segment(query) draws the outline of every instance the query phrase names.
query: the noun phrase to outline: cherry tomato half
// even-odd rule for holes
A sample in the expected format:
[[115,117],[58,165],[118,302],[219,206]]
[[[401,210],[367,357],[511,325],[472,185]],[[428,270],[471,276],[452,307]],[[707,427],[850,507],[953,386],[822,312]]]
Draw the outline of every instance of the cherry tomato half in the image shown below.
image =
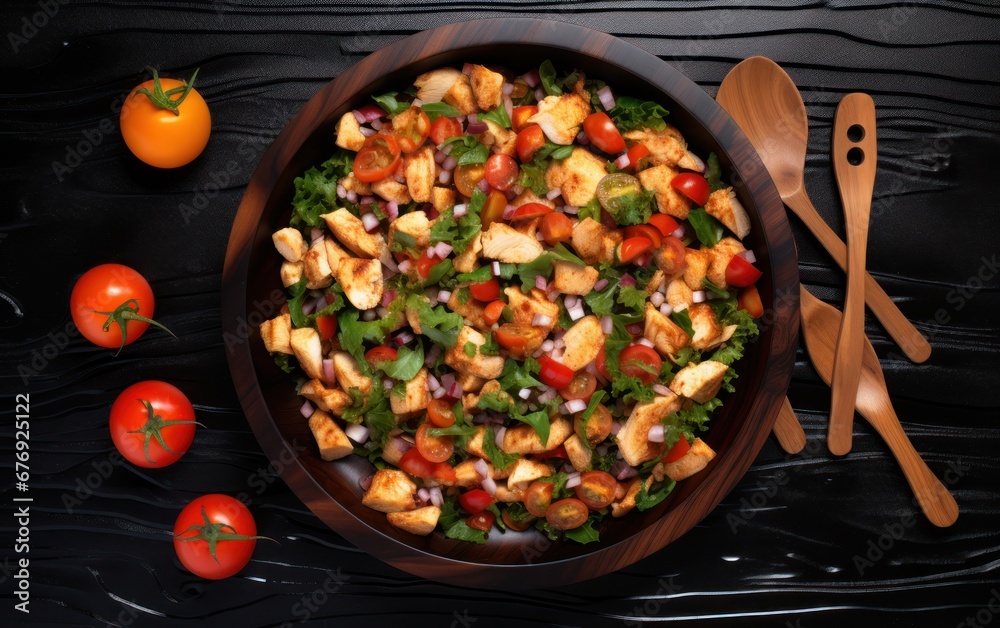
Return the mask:
[[430,131],[430,137],[434,144],[439,146],[452,137],[462,136],[462,128],[460,123],[456,119],[441,116],[432,123]]
[[559,243],[568,241],[572,238],[573,227],[572,222],[565,214],[552,212],[543,216],[540,223],[540,229],[545,242],[550,246],[554,246]]
[[653,214],[647,222],[657,228],[663,237],[669,236],[678,229],[679,224],[673,217],[666,214]]
[[419,275],[424,279],[428,278],[432,268],[444,260],[439,259],[435,256],[428,257],[427,255],[422,255],[416,262],[416,268]]
[[431,129],[431,122],[426,113],[419,107],[412,107],[396,115],[392,121],[393,133],[397,136],[402,153],[412,153],[421,147],[427,139]]
[[539,203],[530,202],[520,206],[514,212],[512,218],[515,219],[528,219],[540,217],[553,213],[552,207]]
[[680,274],[684,269],[686,265],[686,256],[687,250],[682,241],[674,236],[668,236],[662,239],[660,248],[654,251],[654,260],[658,268],[669,276],[674,276]]
[[398,349],[389,346],[381,345],[368,350],[365,354],[365,359],[372,367],[376,367],[383,362],[390,361],[395,361],[398,357]]
[[576,434],[585,436],[589,444],[593,446],[605,440],[611,432],[613,420],[609,410],[602,404],[598,404],[593,413],[588,419],[585,425],[583,425],[582,417],[583,413],[577,414],[574,420],[574,430]]
[[445,401],[441,399],[434,399],[428,403],[427,412],[427,418],[434,426],[443,428],[451,426],[455,423],[455,416],[452,407]]
[[516,146],[518,154],[522,163],[530,162],[536,151],[546,143],[546,139],[541,127],[536,124],[532,124],[518,133],[516,142]]
[[668,463],[675,462],[687,454],[691,447],[686,438],[682,435],[675,444],[664,457],[664,461]]
[[418,428],[415,436],[416,448],[420,453],[423,458],[430,462],[439,463],[447,461],[452,455],[454,451],[454,437],[450,436],[430,436],[427,432],[432,426],[425,423]]
[[538,357],[538,363],[540,367],[539,376],[543,383],[554,388],[564,388],[569,385],[572,380],[575,371],[546,355]]
[[572,498],[566,498],[553,503],[546,512],[545,517],[548,523],[553,527],[559,530],[568,530],[577,528],[583,525],[587,520],[589,516],[588,506],[578,499]]
[[592,374],[585,371],[580,371],[574,375],[569,384],[565,387],[559,390],[559,395],[565,400],[572,400],[581,399],[588,402],[596,390],[597,384],[596,377]]
[[591,114],[584,120],[583,129],[590,141],[598,148],[607,153],[619,153],[625,150],[625,142],[621,134],[607,113],[601,112],[596,112]]
[[458,166],[455,170],[454,177],[454,181],[456,188],[463,196],[471,198],[478,184],[485,177],[485,166],[482,164],[467,164]]
[[662,362],[658,353],[652,348],[642,344],[632,344],[621,351],[619,359],[620,370],[627,376],[638,378],[647,385],[651,384],[657,379]]
[[338,323],[336,315],[325,315],[317,318],[316,321],[318,330],[322,339],[325,340],[331,340],[336,336]]
[[620,263],[627,263],[635,259],[653,247],[652,241],[645,237],[631,237],[625,239],[618,247],[618,258]]
[[498,153],[489,157],[485,166],[485,177],[490,186],[498,190],[505,191],[511,188],[517,180],[519,175],[519,170],[517,162],[511,157],[503,154]]
[[595,360],[597,369],[600,375],[606,380],[612,379],[610,373],[607,369],[606,360],[605,347],[602,342],[597,358]]
[[506,304],[501,300],[496,300],[487,305],[484,309],[484,318],[486,323],[491,326],[497,323],[501,317]]
[[498,343],[514,356],[523,356],[527,345],[528,340],[534,336],[534,332],[531,326],[513,323],[505,323],[499,327],[495,334],[495,337]]
[[196,426],[194,409],[187,397],[176,386],[160,381],[144,381],[132,385],[122,391],[111,407],[109,426],[113,442],[118,451],[128,460],[138,466],[146,468],[162,468],[179,460],[190,447],[194,437]]
[[671,186],[679,191],[699,206],[703,206],[708,202],[709,194],[709,188],[708,183],[704,176],[696,173],[680,173],[671,179]]
[[734,256],[727,266],[725,273],[727,284],[738,287],[746,287],[752,285],[762,276],[762,272],[741,256]]
[[648,239],[652,242],[652,248],[657,250],[661,246],[663,237],[659,230],[655,227],[647,224],[639,225],[625,227],[624,238],[640,237],[644,237]]
[[596,510],[608,506],[614,500],[618,482],[607,472],[596,470],[581,473],[580,484],[575,487],[576,497],[588,507]]
[[636,144],[629,149],[627,153],[629,160],[630,166],[635,169],[639,169],[639,162],[650,154],[650,150],[643,144]]
[[502,219],[507,203],[506,196],[498,190],[491,190],[483,207],[480,213],[480,217],[482,225],[482,230],[487,230],[491,224]]
[[208,143],[211,131],[211,116],[205,99],[193,87],[197,74],[197,70],[188,83],[174,79],[162,78],[153,69],[153,78],[142,83],[133,90],[123,104],[120,115],[120,126],[124,140],[130,151],[143,162],[158,168],[175,168],[188,164],[201,154]]
[[529,126],[527,120],[538,112],[538,107],[533,105],[521,105],[513,108],[511,117],[512,127],[514,131],[518,133]]
[[472,515],[466,519],[466,524],[471,528],[487,532],[491,530],[495,522],[495,515],[491,512],[485,510],[474,515]]
[[525,492],[523,502],[529,513],[536,517],[544,517],[550,505],[554,488],[554,484],[550,482],[534,481]]
[[235,498],[219,494],[210,494],[196,498],[184,507],[175,522],[173,530],[173,542],[175,551],[183,566],[196,576],[213,580],[226,578],[236,574],[250,561],[258,538],[256,526],[253,516],[245,505]]
[[460,506],[471,514],[476,514],[482,512],[493,503],[493,499],[491,495],[484,490],[480,489],[472,489],[458,496]]
[[411,448],[403,454],[398,464],[400,469],[416,477],[423,478],[432,478],[435,470],[435,464],[429,461],[421,455],[417,448]]
[[366,139],[364,144],[355,157],[353,168],[353,173],[358,180],[365,183],[369,183],[381,180],[393,174],[401,161],[401,151],[399,143],[394,136],[380,133]]
[[755,285],[750,285],[739,290],[738,297],[738,305],[739,309],[746,310],[751,317],[756,318],[761,318],[764,314],[764,310],[759,292]]
[[485,302],[499,299],[500,295],[500,286],[496,276],[486,281],[469,284],[469,291],[476,300]]
[[512,517],[506,509],[502,513],[502,518],[507,528],[519,532],[523,532],[530,528],[536,519],[534,516],[528,516],[523,519],[525,520],[517,520]]

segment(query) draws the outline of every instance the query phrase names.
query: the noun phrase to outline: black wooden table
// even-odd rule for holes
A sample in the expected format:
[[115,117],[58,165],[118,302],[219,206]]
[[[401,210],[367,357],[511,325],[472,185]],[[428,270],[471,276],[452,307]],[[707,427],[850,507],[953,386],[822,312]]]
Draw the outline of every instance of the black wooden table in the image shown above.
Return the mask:
[[[0,624],[177,626],[184,620],[216,626],[343,625],[642,625],[661,622],[743,625],[973,626],[998,621],[998,431],[1000,378],[1000,207],[993,187],[1000,150],[1000,11],[988,1],[881,2],[580,0],[553,5],[515,0],[500,2],[297,1],[130,2],[43,0],[5,4],[0,13],[2,75],[0,133],[0,334],[3,417],[0,433]],[[829,392],[800,352],[789,396],[810,437],[806,452],[786,457],[771,439],[746,477],[712,514],[677,543],[621,572],[571,587],[514,594],[450,587],[420,580],[374,560],[327,529],[294,497],[268,464],[241,413],[230,382],[220,321],[220,273],[232,218],[259,157],[288,119],[319,87],[372,50],[415,31],[466,18],[542,15],[613,33],[673,63],[712,94],[737,61],[758,53],[779,61],[801,88],[812,124],[805,182],[819,211],[840,231],[843,222],[829,161],[830,127],[836,104],[848,91],[868,91],[878,106],[879,164],[867,266],[933,344],[933,356],[922,366],[908,362],[871,318],[867,330],[880,356],[896,408],[917,449],[957,498],[962,513],[952,529],[936,529],[923,518],[884,442],[858,419],[852,454],[837,460],[824,449]],[[214,125],[210,147],[191,167],[155,173],[128,155],[117,127],[117,108],[149,64],[184,77],[200,66],[199,87],[211,106]],[[109,405],[123,387],[143,379],[166,379],[187,392],[204,424],[189,454],[169,469],[150,472],[117,461],[107,428]],[[159,316],[180,338],[150,332],[116,358],[75,335],[67,310],[70,289],[82,270],[112,260],[138,268],[152,281]],[[280,542],[259,544],[253,560],[237,577],[217,582],[198,580],[179,567],[169,534],[181,506],[208,491],[246,496],[262,533]],[[16,553],[13,411],[17,394],[30,394],[30,553]],[[826,301],[841,302],[844,277],[794,219],[803,282]],[[30,558],[30,616],[14,611],[19,558]]]

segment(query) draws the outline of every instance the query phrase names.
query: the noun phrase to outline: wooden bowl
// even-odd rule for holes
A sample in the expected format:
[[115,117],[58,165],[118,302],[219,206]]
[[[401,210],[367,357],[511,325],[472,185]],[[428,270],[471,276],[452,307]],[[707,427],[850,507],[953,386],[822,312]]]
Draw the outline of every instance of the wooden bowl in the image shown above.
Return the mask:
[[[798,283],[797,262],[783,205],[757,154],[733,121],[701,88],[657,57],[607,34],[564,23],[531,19],[494,19],[446,25],[408,37],[370,55],[322,88],[286,126],[264,156],[247,188],[233,226],[226,256],[223,283],[223,327],[234,384],[251,426],[262,447],[295,494],[331,528],[373,556],[415,575],[458,585],[521,588],[567,584],[618,570],[664,547],[704,518],[746,473],[768,435],[790,379],[798,331]],[[354,456],[335,462],[323,462],[299,409],[302,402],[294,393],[292,378],[275,367],[257,332],[257,324],[274,315],[284,298],[279,276],[280,258],[271,244],[270,233],[288,224],[294,177],[334,152],[334,125],[342,114],[370,101],[370,95],[407,87],[419,73],[444,65],[460,66],[466,62],[502,64],[522,73],[549,57],[558,68],[579,68],[589,76],[605,79],[617,93],[650,98],[670,109],[670,121],[679,128],[699,156],[715,152],[751,218],[753,231],[745,244],[754,251],[764,275],[758,285],[767,312],[760,336],[738,365],[737,391],[728,396],[703,438],[719,453],[705,471],[679,484],[668,500],[653,509],[602,522],[599,543],[551,542],[533,529],[523,533],[493,531],[485,545],[454,541],[437,532],[424,538],[391,528],[384,515],[361,505],[360,478],[372,473],[368,461]]]

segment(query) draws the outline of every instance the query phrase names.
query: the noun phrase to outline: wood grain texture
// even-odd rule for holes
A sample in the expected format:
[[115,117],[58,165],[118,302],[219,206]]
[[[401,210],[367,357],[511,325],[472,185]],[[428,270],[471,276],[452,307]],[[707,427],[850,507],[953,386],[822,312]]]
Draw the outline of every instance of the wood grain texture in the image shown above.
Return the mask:
[[[992,202],[993,165],[1000,148],[999,9],[987,1],[841,2],[596,0],[544,6],[528,2],[476,3],[173,2],[138,5],[95,0],[69,3],[17,53],[0,50],[5,82],[0,120],[0,290],[16,303],[0,302],[0,380],[7,409],[18,391],[32,394],[32,619],[40,625],[175,626],[183,622],[248,626],[430,625],[445,626],[622,626],[623,622],[745,626],[956,625],[986,608],[997,586],[1000,411],[1000,330],[996,324],[1000,303],[1000,228]],[[954,526],[941,530],[923,519],[885,441],[865,423],[857,422],[851,455],[835,460],[823,446],[830,391],[799,351],[788,395],[809,437],[803,453],[786,456],[770,438],[749,472],[713,513],[671,546],[619,572],[582,584],[507,594],[490,589],[437,585],[386,566],[333,533],[278,480],[249,428],[228,374],[227,354],[235,339],[222,336],[220,296],[225,245],[242,193],[263,153],[283,126],[317,90],[366,54],[416,31],[460,19],[542,15],[619,35],[674,65],[712,96],[735,63],[756,54],[772,57],[788,70],[806,100],[810,133],[804,181],[821,216],[842,236],[843,220],[829,159],[832,116],[842,95],[859,90],[873,95],[879,114],[879,165],[872,211],[868,267],[908,319],[930,339],[934,353],[923,365],[910,363],[874,318],[865,321],[897,412],[913,445],[957,499],[963,513]],[[139,81],[148,62],[175,76],[195,69],[214,116],[214,135],[205,154],[189,168],[169,173],[153,172],[129,158],[114,128],[60,181],[51,168],[106,120],[114,127],[113,104]],[[87,266],[115,260],[141,268],[156,291],[158,315],[181,339],[149,333],[116,359],[76,337],[60,338],[69,318],[65,307],[73,281]],[[154,473],[114,464],[106,417],[112,400],[125,385],[148,378],[166,378],[186,392],[209,429],[197,432],[194,448],[176,466]],[[245,497],[270,543],[261,543],[250,565],[232,581],[204,582],[184,573],[172,553],[168,532],[184,503],[210,490]],[[803,282],[824,302],[843,303],[843,274],[797,218],[792,218]],[[9,475],[0,502],[0,565],[13,563]],[[36,2],[19,1],[0,7],[4,34],[38,10]],[[13,623],[10,575],[0,571],[0,622]],[[5,420],[0,427],[0,467],[12,471],[12,430]],[[38,258],[42,251],[56,251],[58,266]]]

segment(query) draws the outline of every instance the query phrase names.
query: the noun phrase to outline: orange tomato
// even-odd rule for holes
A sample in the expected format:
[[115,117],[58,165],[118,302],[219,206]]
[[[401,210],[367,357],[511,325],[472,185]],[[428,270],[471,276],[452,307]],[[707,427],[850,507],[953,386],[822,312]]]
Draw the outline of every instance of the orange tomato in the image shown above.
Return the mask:
[[206,101],[193,87],[197,72],[193,74],[189,83],[174,79],[162,78],[153,69],[153,78],[137,86],[126,99],[120,114],[120,125],[123,137],[130,151],[143,162],[155,167],[169,169],[186,165],[198,157],[207,145],[211,131],[211,117]]

